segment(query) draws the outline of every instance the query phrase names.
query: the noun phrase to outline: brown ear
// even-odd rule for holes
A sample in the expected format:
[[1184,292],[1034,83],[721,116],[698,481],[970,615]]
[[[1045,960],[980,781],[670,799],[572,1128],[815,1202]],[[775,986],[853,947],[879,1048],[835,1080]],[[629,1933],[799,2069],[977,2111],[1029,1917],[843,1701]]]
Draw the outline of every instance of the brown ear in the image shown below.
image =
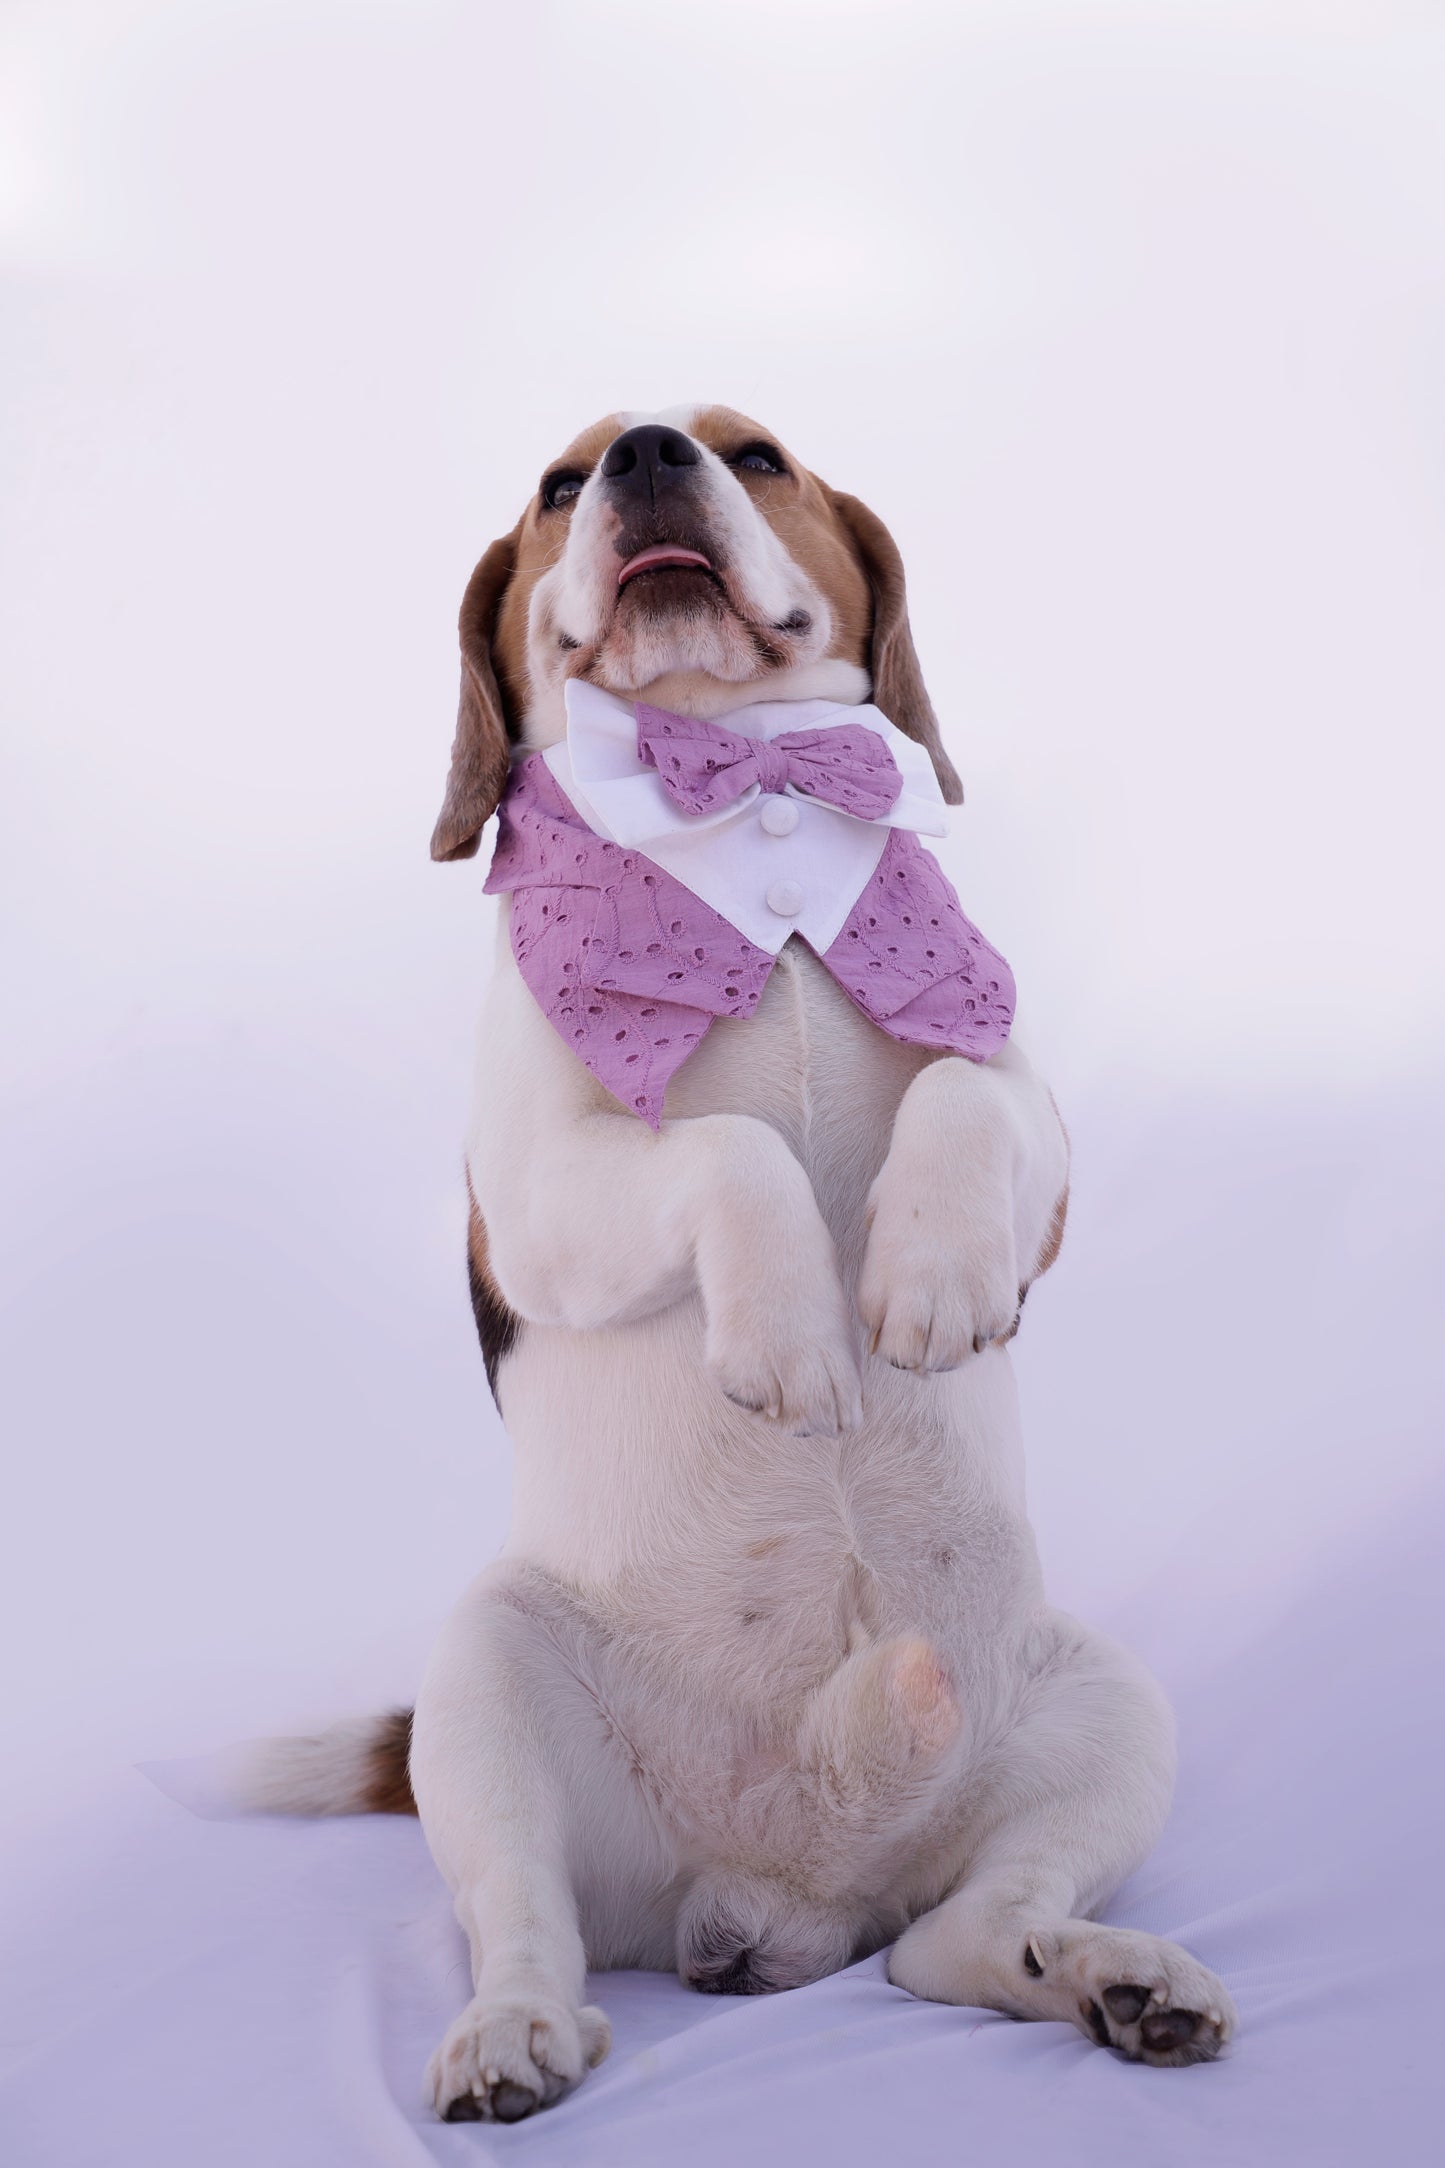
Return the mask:
[[832,490],[829,498],[850,535],[872,591],[873,609],[870,668],[873,684],[872,701],[895,726],[924,746],[930,754],[945,801],[954,805],[963,802],[962,782],[942,746],[937,719],[926,690],[908,619],[903,564],[898,548],[885,524],[860,499]]
[[458,716],[444,803],[431,840],[431,857],[440,862],[474,856],[485,824],[496,809],[506,785],[510,758],[510,742],[503,700],[492,658],[492,643],[500,601],[515,568],[519,528],[491,544],[476,567],[467,586],[460,611],[461,683]]

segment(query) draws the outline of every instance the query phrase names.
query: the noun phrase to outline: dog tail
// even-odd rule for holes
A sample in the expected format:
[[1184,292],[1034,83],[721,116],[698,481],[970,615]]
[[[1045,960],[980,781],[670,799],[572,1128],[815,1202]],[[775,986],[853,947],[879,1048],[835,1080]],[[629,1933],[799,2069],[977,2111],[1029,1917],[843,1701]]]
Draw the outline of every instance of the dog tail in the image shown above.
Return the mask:
[[408,1772],[413,1714],[408,1707],[382,1715],[339,1722],[315,1736],[268,1739],[257,1742],[236,1755],[227,1788],[245,1811],[258,1814],[319,1816],[373,1813],[414,1814],[417,1810]]

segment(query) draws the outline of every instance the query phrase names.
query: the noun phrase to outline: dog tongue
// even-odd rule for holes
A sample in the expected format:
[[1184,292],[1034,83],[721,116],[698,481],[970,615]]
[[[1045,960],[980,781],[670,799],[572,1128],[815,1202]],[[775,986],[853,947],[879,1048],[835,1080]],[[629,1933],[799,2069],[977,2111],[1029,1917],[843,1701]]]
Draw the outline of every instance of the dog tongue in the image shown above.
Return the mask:
[[712,570],[708,559],[698,552],[675,545],[659,544],[650,547],[636,554],[621,567],[618,576],[619,587],[639,572],[664,566]]

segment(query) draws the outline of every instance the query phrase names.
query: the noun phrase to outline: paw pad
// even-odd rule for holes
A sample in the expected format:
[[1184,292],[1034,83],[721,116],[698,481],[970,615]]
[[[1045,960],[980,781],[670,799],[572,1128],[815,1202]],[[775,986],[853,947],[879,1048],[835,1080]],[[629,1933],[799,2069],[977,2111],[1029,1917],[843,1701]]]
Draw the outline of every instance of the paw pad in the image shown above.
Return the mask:
[[492,2088],[491,2106],[494,2119],[503,2123],[515,2123],[532,2114],[539,2105],[538,2096],[523,2086],[507,2080],[503,2080]]
[[1144,2017],[1140,2026],[1141,2036],[1146,2047],[1157,2052],[1174,2050],[1187,2044],[1193,2040],[1200,2023],[1198,2013],[1181,2009],[1167,2009]]

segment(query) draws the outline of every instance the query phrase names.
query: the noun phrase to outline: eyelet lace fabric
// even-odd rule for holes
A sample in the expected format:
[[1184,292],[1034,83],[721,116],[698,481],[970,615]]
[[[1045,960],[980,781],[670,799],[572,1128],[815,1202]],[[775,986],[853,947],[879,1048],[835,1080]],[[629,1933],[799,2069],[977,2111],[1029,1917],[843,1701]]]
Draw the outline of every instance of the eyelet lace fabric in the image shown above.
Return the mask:
[[[652,860],[598,836],[580,817],[540,755],[530,755],[515,767],[501,808],[499,837],[485,891],[512,895],[510,941],[524,981],[560,1037],[612,1095],[656,1130],[668,1083],[719,1016],[746,1017],[754,1012],[775,960]],[[894,1039],[983,1060],[1003,1046],[1011,1027],[1016,989],[1008,964],[966,917],[937,861],[911,832],[891,828],[880,862],[821,962],[861,1011]]]
[[687,811],[702,812],[731,803],[756,781],[765,793],[781,793],[790,785],[807,796],[816,796],[861,820],[874,820],[888,812],[899,796],[903,780],[889,750],[875,731],[852,725],[788,732],[770,741],[748,736],[717,723],[688,718],[638,702],[638,756],[657,769],[667,794]]

